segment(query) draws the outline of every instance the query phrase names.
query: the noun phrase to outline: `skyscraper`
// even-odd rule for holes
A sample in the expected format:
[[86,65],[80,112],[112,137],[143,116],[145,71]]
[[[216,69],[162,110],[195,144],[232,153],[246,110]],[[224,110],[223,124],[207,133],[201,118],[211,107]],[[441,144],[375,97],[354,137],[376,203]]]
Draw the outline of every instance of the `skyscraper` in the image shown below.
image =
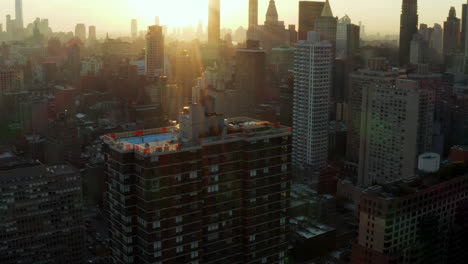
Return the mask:
[[432,39],[430,45],[434,50],[436,50],[439,55],[442,55],[443,53],[443,30],[440,24],[435,23],[433,29]]
[[294,96],[293,119],[294,136],[293,139],[293,166],[303,169],[312,169],[318,173],[327,166],[328,142],[329,102],[330,98],[332,65],[332,45],[326,41],[320,41],[320,34],[317,32],[309,32],[307,41],[299,41],[296,47],[294,69]]
[[339,19],[337,25],[336,46],[336,52],[337,56],[343,56],[346,54],[347,42],[347,38],[348,32],[347,25],[351,24],[351,20],[348,15],[345,15],[345,16]]
[[284,20],[280,22],[277,8],[274,0],[270,0],[268,8],[266,13],[264,25],[255,27],[253,30],[249,30],[248,38],[260,41],[260,46],[264,49],[269,51],[273,48],[289,45],[291,36],[289,30],[285,28]]
[[375,86],[390,88],[395,85],[398,77],[398,73],[387,69],[386,60],[382,58],[374,58],[367,61],[367,68],[351,73],[349,78],[350,82],[349,88],[349,92],[347,96],[348,106],[348,111],[347,126],[348,130],[347,137],[346,157],[348,161],[357,164],[359,161],[359,157],[360,141],[362,137],[361,130],[361,123],[364,109],[363,108],[363,94],[368,90]]
[[[180,115],[180,126],[104,136],[108,182],[108,191],[112,256],[115,263],[185,263],[189,264],[212,263],[285,263],[287,257],[289,222],[287,211],[290,192],[290,155],[291,133],[289,128],[248,118],[224,119],[223,115],[205,112],[204,106],[197,104],[184,108]],[[131,165],[118,166],[122,160]]]
[[266,25],[277,24],[279,20],[279,18],[275,2],[274,0],[270,0],[266,15],[266,19],[264,23]]
[[435,95],[435,91],[426,87],[419,80],[398,79],[395,86],[383,86],[379,85],[365,86],[362,92],[362,113],[360,135],[358,185],[371,185],[375,183],[383,184],[403,179],[414,177],[416,172],[418,156],[431,150]]
[[459,48],[460,36],[460,19],[456,15],[456,11],[455,7],[451,7],[447,19],[444,23],[443,46],[443,54],[448,55],[457,52]]
[[410,57],[410,50],[411,40],[413,39],[413,35],[418,32],[418,13],[417,0],[402,0],[402,11],[400,21],[399,59],[400,65],[405,65],[409,63]]
[[249,0],[249,29],[258,25],[258,0]]
[[97,39],[96,32],[96,26],[89,26],[88,31],[88,39],[90,42],[91,43],[95,43]]
[[82,43],[85,43],[86,39],[86,28],[84,24],[77,24],[75,27],[75,37],[80,39]]
[[322,12],[325,2],[309,1],[299,1],[299,22],[298,30],[299,34],[298,36],[299,40],[307,40],[307,35],[309,31],[315,30],[315,24],[316,20]]
[[352,24],[348,24],[347,27],[346,49],[346,56],[353,57],[359,51],[360,45],[360,28],[358,25]]
[[319,17],[316,19],[314,32],[315,31],[320,33],[320,39],[323,41],[329,41],[333,46],[333,54],[335,54],[336,41],[337,33],[337,17],[334,17],[328,0],[326,0],[322,11]]
[[465,42],[468,26],[467,28],[468,16],[468,2],[467,0],[467,4],[463,4],[462,6],[462,10],[461,27],[461,48],[464,49],[466,44],[466,42]]
[[[257,47],[249,47],[249,40],[247,49],[238,49],[236,53],[236,65],[237,67],[235,81],[236,89],[243,90],[246,95],[244,102],[250,108],[258,104],[265,103],[269,100],[273,93],[265,91],[266,87],[265,82],[267,78],[266,73],[267,64],[266,57],[266,51]],[[253,115],[246,112],[251,116]]]
[[219,47],[220,37],[220,0],[209,0],[209,16],[208,20],[209,25],[208,26],[208,42],[211,46],[215,47]]
[[156,77],[164,74],[164,61],[165,55],[164,48],[165,50],[164,43],[164,39],[163,30],[161,26],[150,26],[147,33],[146,38],[146,75],[149,77]]
[[131,36],[134,40],[135,39],[138,37],[138,26],[137,21],[136,19],[132,19],[131,22]]
[[23,9],[22,0],[16,0],[15,3],[15,9],[16,15],[15,20],[17,29],[22,31],[24,29],[23,14]]

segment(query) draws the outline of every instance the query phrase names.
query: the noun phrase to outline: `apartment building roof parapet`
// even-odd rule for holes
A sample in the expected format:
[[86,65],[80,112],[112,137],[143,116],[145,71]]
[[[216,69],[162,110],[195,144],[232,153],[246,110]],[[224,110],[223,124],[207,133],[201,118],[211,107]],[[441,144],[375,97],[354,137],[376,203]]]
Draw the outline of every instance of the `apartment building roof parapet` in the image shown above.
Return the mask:
[[458,181],[462,179],[468,179],[468,165],[462,162],[456,162],[458,163],[453,163],[446,166],[435,173],[430,173],[407,179],[381,185],[377,185],[371,186],[364,190],[363,193],[370,196],[377,197],[389,200],[403,198],[434,187],[438,185],[454,181]]
[[252,138],[252,140],[266,138],[273,136],[291,135],[292,128],[283,126],[278,123],[272,123],[264,121],[260,121],[246,117],[238,117],[224,120],[227,129],[227,133],[214,136],[210,136],[202,137],[196,140],[187,141],[183,141],[179,125],[169,127],[127,132],[105,135],[103,139],[105,143],[115,150],[123,153],[130,152],[134,152],[145,156],[158,155],[162,153],[166,154],[170,152],[185,151],[199,148],[205,145],[224,143],[237,141],[241,139]]

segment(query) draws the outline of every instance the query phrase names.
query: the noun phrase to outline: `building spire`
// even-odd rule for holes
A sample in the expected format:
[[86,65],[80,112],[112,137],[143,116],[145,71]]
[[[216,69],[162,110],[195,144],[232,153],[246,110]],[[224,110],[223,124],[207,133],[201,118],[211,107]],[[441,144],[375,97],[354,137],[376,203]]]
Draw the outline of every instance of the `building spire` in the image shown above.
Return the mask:
[[270,0],[268,10],[267,8],[266,20],[265,24],[275,24],[279,21],[277,9],[274,0]]
[[322,10],[321,16],[324,17],[333,17],[333,15],[330,5],[329,0],[326,0],[324,7]]

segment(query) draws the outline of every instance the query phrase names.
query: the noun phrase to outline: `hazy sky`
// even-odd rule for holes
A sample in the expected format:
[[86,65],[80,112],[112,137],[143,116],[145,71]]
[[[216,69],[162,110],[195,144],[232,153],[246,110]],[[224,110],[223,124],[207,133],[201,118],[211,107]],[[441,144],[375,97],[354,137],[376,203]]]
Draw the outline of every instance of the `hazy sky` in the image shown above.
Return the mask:
[[[196,25],[199,20],[203,20],[206,26],[208,0],[23,0],[25,24],[30,23],[35,17],[48,18],[51,26],[56,31],[73,31],[75,23],[84,23],[88,25],[96,25],[98,34],[102,35],[106,32],[127,34],[130,30],[130,21],[133,17],[138,19],[140,30],[153,23],[155,16],[160,16],[162,24],[166,24],[170,26],[185,26],[191,24]],[[399,18],[402,0],[330,0],[331,6],[335,16],[349,15],[354,23],[361,21],[365,24],[367,33],[397,33],[399,29]],[[446,19],[450,6],[456,6],[457,16],[461,16],[461,5],[468,0],[419,0],[419,7],[420,23],[426,23],[430,25],[436,22],[441,24]],[[245,26],[247,22],[248,0],[222,0],[222,26],[236,28],[241,25]],[[284,20],[286,24],[297,24],[298,0],[276,0],[280,20]],[[0,23],[5,24],[5,15],[10,14],[14,17],[14,0],[0,0]],[[259,0],[259,22],[263,23],[269,0]]]

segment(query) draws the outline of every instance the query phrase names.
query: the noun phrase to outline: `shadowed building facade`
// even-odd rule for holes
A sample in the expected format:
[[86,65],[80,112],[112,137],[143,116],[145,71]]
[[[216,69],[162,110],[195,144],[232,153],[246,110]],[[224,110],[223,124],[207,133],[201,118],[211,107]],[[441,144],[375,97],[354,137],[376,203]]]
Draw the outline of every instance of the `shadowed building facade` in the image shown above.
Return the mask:
[[403,0],[402,5],[402,11],[400,21],[400,29],[399,52],[399,61],[400,65],[405,65],[409,63],[410,57],[410,52],[411,40],[413,39],[413,35],[418,32],[418,13],[417,0]]
[[325,4],[325,2],[311,1],[299,1],[299,15],[298,38],[300,40],[307,40],[307,32],[315,30],[315,21],[321,14]]

